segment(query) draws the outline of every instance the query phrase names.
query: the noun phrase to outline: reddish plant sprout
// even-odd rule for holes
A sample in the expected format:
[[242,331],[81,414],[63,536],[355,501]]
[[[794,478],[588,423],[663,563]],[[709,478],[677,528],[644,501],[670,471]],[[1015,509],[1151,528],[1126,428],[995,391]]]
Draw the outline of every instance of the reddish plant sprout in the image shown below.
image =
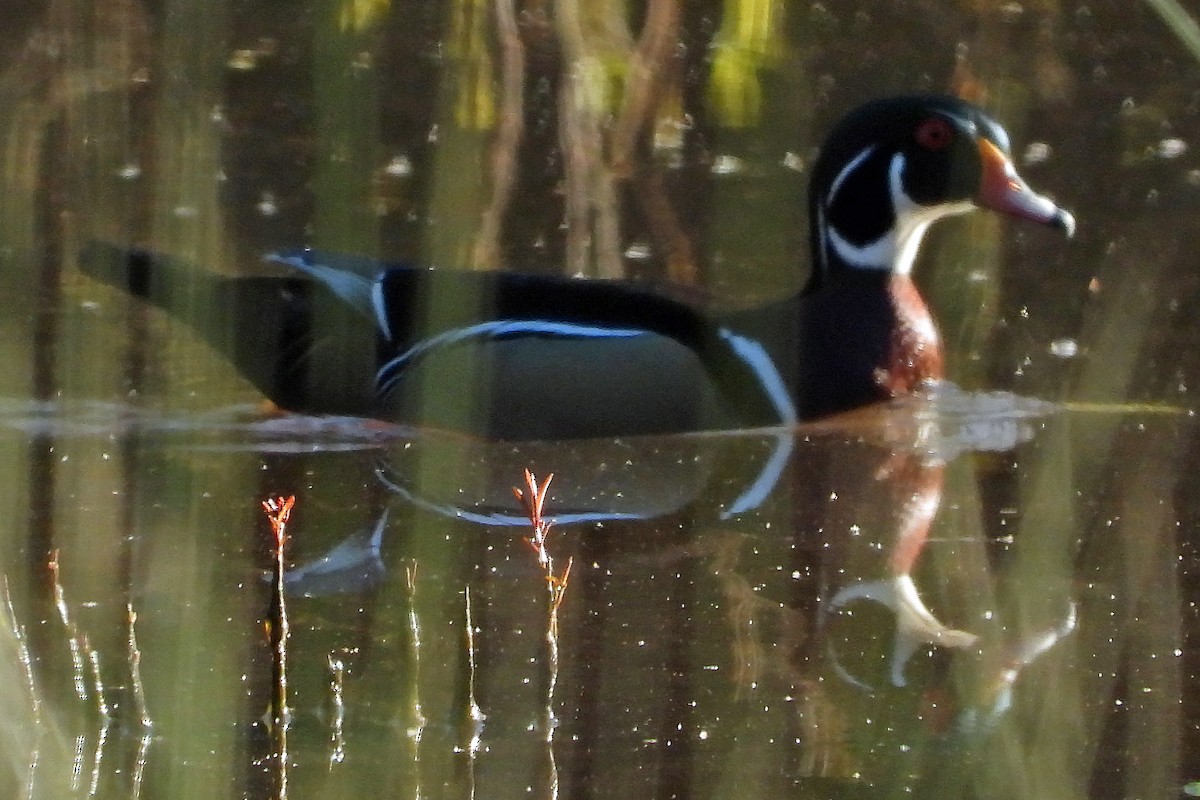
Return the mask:
[[547,617],[546,640],[548,648],[549,673],[546,695],[544,731],[553,775],[551,796],[557,796],[557,772],[554,766],[553,739],[556,723],[554,695],[557,683],[559,666],[559,610],[566,591],[573,562],[570,557],[562,574],[556,573],[548,543],[551,522],[543,516],[546,497],[553,475],[548,475],[540,487],[536,478],[528,469],[524,471],[525,489],[514,487],[513,492],[526,511],[532,527],[531,533],[525,540],[534,551],[543,572],[547,587]]
[[527,468],[524,472],[526,488],[513,487],[514,495],[524,508],[531,524],[532,532],[525,540],[536,554],[550,588],[551,606],[556,611],[566,590],[574,558],[569,558],[566,566],[561,575],[556,574],[548,544],[549,533],[552,523],[542,516],[549,486],[553,478],[552,472],[539,487],[536,476]]
[[267,515],[275,536],[277,550],[281,550],[287,539],[286,528],[291,512],[296,500],[295,496],[269,498],[261,503]]

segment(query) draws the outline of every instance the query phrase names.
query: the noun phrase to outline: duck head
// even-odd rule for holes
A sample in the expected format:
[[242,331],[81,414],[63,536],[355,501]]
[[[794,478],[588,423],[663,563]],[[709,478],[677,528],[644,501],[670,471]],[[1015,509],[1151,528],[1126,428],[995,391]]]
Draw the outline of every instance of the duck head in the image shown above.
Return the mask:
[[920,242],[929,225],[940,218],[982,207],[1072,233],[1075,219],[1050,200],[1033,192],[1014,170],[1007,133],[980,109],[953,97],[913,96],[878,100],[855,110],[833,129],[812,172],[809,198],[813,269],[804,296],[801,367],[798,388],[802,417],[811,418],[840,412],[912,392],[944,377],[944,357],[936,323],[910,276]]
[[934,220],[983,207],[1059,229],[1069,236],[1074,232],[1074,217],[1050,200],[1033,192],[1017,173],[1012,161],[1009,139],[1003,128],[977,107],[956,98],[937,96],[911,96],[880,99],[851,112],[831,133],[813,170],[809,202],[813,254],[810,292],[845,275],[866,272],[908,275],[925,231]]

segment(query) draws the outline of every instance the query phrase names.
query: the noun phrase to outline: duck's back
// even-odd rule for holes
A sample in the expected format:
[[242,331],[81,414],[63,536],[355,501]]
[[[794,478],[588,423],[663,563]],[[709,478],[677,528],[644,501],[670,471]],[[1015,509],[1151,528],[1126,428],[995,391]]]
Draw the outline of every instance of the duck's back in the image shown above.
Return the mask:
[[509,439],[568,438],[669,433],[778,424],[791,417],[789,389],[770,355],[757,341],[728,331],[715,320],[687,304],[625,284],[512,274],[390,268],[379,279],[379,303],[391,319],[381,325],[380,364],[375,385],[381,416]]

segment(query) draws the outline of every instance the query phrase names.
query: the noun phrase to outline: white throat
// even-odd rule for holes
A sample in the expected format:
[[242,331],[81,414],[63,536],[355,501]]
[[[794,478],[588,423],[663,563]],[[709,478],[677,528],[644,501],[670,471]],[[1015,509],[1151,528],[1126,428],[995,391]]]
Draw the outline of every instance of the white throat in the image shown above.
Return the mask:
[[[904,190],[902,177],[905,164],[904,154],[896,153],[890,162],[888,174],[889,193],[895,217],[895,223],[891,229],[875,241],[860,246],[849,242],[834,228],[824,225],[825,214],[820,214],[823,242],[832,247],[842,261],[851,266],[863,269],[889,271],[901,275],[910,275],[924,234],[931,223],[943,217],[964,213],[976,207],[969,201],[960,201],[932,206],[922,205],[912,200]],[[847,172],[858,166],[862,160],[861,156],[852,161],[834,183],[827,205],[831,202]]]

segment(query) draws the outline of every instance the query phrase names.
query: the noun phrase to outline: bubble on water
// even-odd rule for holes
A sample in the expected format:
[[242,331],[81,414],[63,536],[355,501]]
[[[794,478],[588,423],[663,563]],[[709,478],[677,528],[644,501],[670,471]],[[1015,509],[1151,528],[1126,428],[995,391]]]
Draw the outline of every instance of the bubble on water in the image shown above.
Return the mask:
[[1049,346],[1049,352],[1058,358],[1067,359],[1075,357],[1078,353],[1078,344],[1074,339],[1066,338],[1060,338],[1051,342]]

